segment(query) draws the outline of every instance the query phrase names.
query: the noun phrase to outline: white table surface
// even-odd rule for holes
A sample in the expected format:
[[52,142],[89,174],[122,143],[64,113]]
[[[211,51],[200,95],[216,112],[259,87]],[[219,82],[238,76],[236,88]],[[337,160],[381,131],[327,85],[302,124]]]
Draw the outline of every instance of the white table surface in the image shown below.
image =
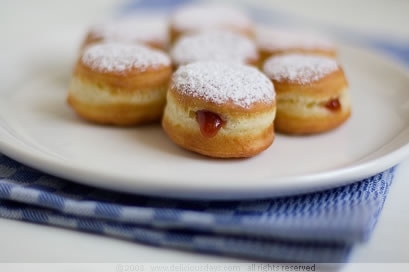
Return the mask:
[[[238,262],[243,260],[198,254],[148,246],[80,232],[4,219],[0,219],[0,262],[149,262]],[[343,1],[341,6],[339,1],[276,1],[269,1],[255,1],[263,5],[273,5],[275,9],[290,14],[294,14],[311,21],[345,27],[402,42],[409,42],[409,28],[403,25],[409,25],[407,13],[409,9],[409,1],[358,1]],[[22,39],[29,37],[35,38],[36,31],[57,31],[61,26],[74,25],[87,25],[106,17],[119,2],[114,0],[76,1],[23,1],[3,0],[0,4],[0,31],[1,35],[0,52],[4,52]],[[409,182],[409,159],[400,164],[384,208],[372,237],[368,243],[357,246],[352,255],[351,262],[362,263],[386,263],[409,262]],[[352,271],[351,267],[346,265],[342,271]]]

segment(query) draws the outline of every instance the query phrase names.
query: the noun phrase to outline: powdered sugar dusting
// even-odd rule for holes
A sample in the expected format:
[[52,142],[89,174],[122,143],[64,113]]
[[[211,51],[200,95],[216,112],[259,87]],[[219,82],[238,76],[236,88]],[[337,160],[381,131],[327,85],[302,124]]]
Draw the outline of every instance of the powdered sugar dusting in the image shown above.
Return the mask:
[[291,54],[272,57],[267,60],[264,65],[263,70],[271,79],[278,81],[282,81],[284,80],[301,84],[308,84],[319,80],[329,74],[339,69],[338,63],[334,59],[326,57],[308,55]]
[[150,42],[158,42],[166,45],[168,42],[167,19],[161,16],[139,17],[130,16],[122,19],[101,24],[95,26],[90,29],[90,33],[94,36],[110,42],[141,42],[145,43]]
[[238,34],[225,31],[211,31],[209,32],[204,32],[183,37],[178,40],[170,52],[172,59],[177,65],[192,63],[190,62],[211,60],[220,61],[227,61],[245,63],[251,60],[257,60],[258,56],[258,52],[255,43],[249,39]]
[[95,70],[102,72],[122,72],[134,68],[144,71],[149,68],[163,66],[168,66],[171,62],[169,57],[164,53],[158,50],[151,49],[142,45],[137,45],[114,43],[103,43],[101,44],[92,45],[86,48],[82,56],[82,62]]
[[203,4],[193,4],[184,6],[175,12],[171,18],[171,25],[178,30],[183,31],[194,31],[227,27],[245,28],[252,25],[250,18],[243,12],[233,6],[218,4],[215,3],[211,4]]
[[302,49],[311,50],[315,49],[330,50],[334,50],[335,46],[333,42],[329,39],[321,35],[315,33],[299,31],[295,30],[287,30],[265,26],[258,26],[256,29],[256,41],[259,48],[264,50],[275,51],[297,49]]
[[267,103],[272,102],[275,98],[275,91],[272,83],[265,75],[255,68],[245,65],[211,61],[209,62],[198,62],[182,66],[174,73],[172,82],[175,88],[182,94],[200,98],[218,104],[222,104],[229,101],[243,108],[249,108],[253,103],[262,101]]

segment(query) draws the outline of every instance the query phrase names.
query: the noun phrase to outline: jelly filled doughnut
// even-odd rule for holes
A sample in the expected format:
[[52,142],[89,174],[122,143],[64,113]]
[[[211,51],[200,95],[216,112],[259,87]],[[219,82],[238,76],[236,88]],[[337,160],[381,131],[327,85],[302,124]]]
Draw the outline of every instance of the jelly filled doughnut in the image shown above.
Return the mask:
[[201,3],[203,4],[194,4],[186,5],[181,7],[173,13],[170,19],[170,34],[170,40],[172,44],[180,37],[188,33],[195,33],[207,30],[222,29],[236,32],[249,37],[254,37],[254,33],[253,24],[249,17],[242,11],[232,6],[219,4],[208,4]]
[[102,42],[140,43],[157,49],[166,50],[168,46],[168,26],[167,19],[159,16],[149,16],[151,17],[143,16],[130,15],[124,18],[96,25],[90,28],[83,43],[82,48],[95,43]]
[[275,97],[274,87],[271,81],[257,69],[246,65],[210,61],[212,62],[197,62],[180,67],[173,75],[167,96],[167,102],[162,121],[162,127],[172,141],[183,148],[211,157],[226,158],[251,157],[265,150],[272,144],[274,139]]
[[254,42],[248,38],[236,33],[220,30],[215,31],[209,31],[183,36],[175,43],[170,52],[173,63],[176,67],[182,65],[198,61],[223,61],[234,62],[252,65],[258,65],[258,51]]
[[263,69],[266,75],[272,79],[277,95],[277,115],[275,121],[275,127],[276,131],[290,134],[308,134],[324,132],[339,126],[347,120],[351,113],[351,106],[349,94],[349,86],[342,69],[335,59],[327,57],[293,54],[270,57],[265,63]]
[[172,72],[170,57],[160,51],[140,45],[109,43],[101,43],[86,47],[76,64],[69,87],[68,102],[79,115],[90,121],[103,124],[124,125],[131,125],[160,120],[166,100],[166,92]]
[[283,54],[295,53],[317,55],[332,57],[336,57],[337,54],[335,44],[325,36],[314,33],[292,30],[287,30],[264,26],[260,26],[256,28],[256,42],[259,49],[261,64],[268,58],[272,56]]

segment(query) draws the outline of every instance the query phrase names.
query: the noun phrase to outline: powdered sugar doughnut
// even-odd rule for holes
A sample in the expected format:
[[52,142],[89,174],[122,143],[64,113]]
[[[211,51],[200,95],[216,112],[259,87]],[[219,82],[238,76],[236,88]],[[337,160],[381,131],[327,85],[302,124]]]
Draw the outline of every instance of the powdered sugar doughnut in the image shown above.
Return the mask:
[[83,48],[91,44],[103,42],[141,43],[154,48],[163,50],[167,49],[169,40],[168,33],[168,20],[163,16],[156,15],[148,16],[135,15],[131,16],[129,16],[119,19],[92,26],[89,30],[82,46]]
[[183,65],[198,61],[207,61],[211,60],[232,62],[255,65],[258,64],[258,51],[254,42],[248,38],[232,32],[224,31],[207,31],[182,37],[175,43],[170,52],[170,55],[175,66]]
[[265,26],[258,26],[256,29],[256,42],[259,49],[261,63],[265,61],[269,57],[282,54],[294,53],[318,55],[332,57],[336,57],[336,46],[331,40],[324,36],[316,33],[309,32],[298,30],[283,29]]
[[255,68],[245,65],[220,62],[197,62],[180,67],[173,75],[167,97],[167,103],[162,121],[162,126],[167,134],[175,143],[184,148],[207,156],[224,158],[245,157],[254,156],[269,147],[274,140],[275,96],[273,84],[265,75]]
[[133,125],[161,119],[163,109],[165,104],[166,92],[172,71],[170,58],[159,50],[155,50],[141,45],[110,43],[102,43],[89,46],[83,52],[76,64],[69,87],[68,102],[79,115],[90,121],[103,124],[124,125]]
[[170,37],[171,43],[174,43],[179,37],[189,33],[195,33],[208,30],[221,29],[239,33],[245,36],[253,37],[254,35],[253,23],[246,13],[236,7],[224,4],[208,3],[203,3],[197,4],[184,5],[173,13],[170,19]]
[[295,54],[270,57],[265,63],[263,69],[264,73],[273,81],[277,95],[277,116],[275,122],[275,127],[278,132],[293,134],[309,134],[327,131],[339,126],[347,120],[351,113],[351,107],[348,84],[342,68],[335,59],[326,57]]

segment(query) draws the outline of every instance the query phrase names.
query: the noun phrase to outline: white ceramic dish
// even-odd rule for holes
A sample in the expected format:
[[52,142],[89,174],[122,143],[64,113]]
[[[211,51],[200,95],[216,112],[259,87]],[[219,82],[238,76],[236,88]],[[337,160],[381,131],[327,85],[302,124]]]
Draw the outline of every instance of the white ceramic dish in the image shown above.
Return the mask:
[[158,125],[129,128],[102,127],[87,123],[78,118],[65,102],[68,83],[81,32],[65,31],[63,36],[55,35],[34,43],[26,53],[19,56],[20,60],[24,60],[24,70],[13,62],[1,71],[7,80],[0,84],[0,151],[21,162],[49,173],[89,185],[121,191],[175,197],[203,199],[228,199],[262,197],[291,194],[338,186],[370,176],[397,164],[409,154],[409,77],[407,71],[383,57],[363,49],[346,46],[340,46],[340,60],[345,70],[351,86],[353,112],[350,120],[338,129],[325,134],[306,137],[291,137],[278,134],[275,141],[268,150],[253,158],[241,160],[217,160],[190,153],[179,148],[168,139]]

